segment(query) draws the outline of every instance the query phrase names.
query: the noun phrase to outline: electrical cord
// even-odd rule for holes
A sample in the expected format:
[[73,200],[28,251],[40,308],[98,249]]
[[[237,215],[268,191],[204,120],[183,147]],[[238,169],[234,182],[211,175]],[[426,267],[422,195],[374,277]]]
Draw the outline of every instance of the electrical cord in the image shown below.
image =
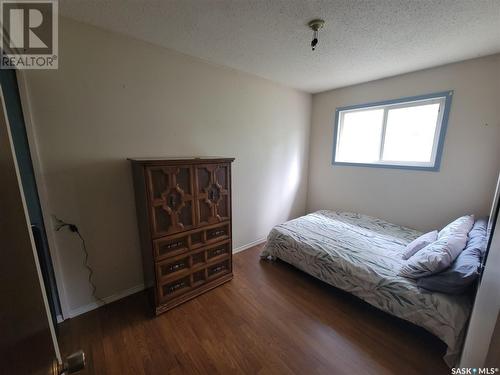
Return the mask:
[[89,254],[87,250],[86,243],[84,238],[79,231],[77,225],[65,222],[56,217],[54,217],[57,224],[55,230],[58,231],[66,227],[72,232],[77,234],[77,235],[81,241],[82,246],[82,250],[84,254],[84,261],[83,266],[87,269],[88,273],[88,282],[92,289],[92,297],[99,302],[104,305],[106,302],[96,295],[97,288],[93,281],[93,276],[94,272],[93,268],[89,265]]

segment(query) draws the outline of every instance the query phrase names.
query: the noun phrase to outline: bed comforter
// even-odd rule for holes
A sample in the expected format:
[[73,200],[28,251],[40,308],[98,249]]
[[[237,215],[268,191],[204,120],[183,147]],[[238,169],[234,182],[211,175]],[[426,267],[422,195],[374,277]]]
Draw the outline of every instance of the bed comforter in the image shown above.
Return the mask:
[[271,231],[261,257],[270,259],[278,258],[327,283],[353,294],[374,306],[384,311],[422,327],[435,335],[448,345],[448,349],[444,359],[451,368],[456,364],[463,340],[464,332],[471,308],[471,297],[466,295],[456,296],[427,292],[419,289],[414,281],[397,275],[404,262],[402,254],[407,244],[422,234],[417,231],[364,215],[353,213],[321,210],[276,226]]

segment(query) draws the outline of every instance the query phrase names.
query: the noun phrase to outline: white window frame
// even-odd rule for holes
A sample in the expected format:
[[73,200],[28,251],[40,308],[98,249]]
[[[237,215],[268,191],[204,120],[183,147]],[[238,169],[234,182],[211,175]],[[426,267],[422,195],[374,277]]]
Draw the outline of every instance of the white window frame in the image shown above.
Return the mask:
[[[336,165],[393,168],[406,169],[439,170],[444,143],[444,139],[447,126],[453,91],[449,91],[438,93],[404,98],[380,102],[336,108],[333,155],[332,163]],[[436,104],[440,104],[430,161],[426,162],[398,161],[385,161],[382,159],[387,124],[388,111],[393,109],[404,108],[426,104]],[[374,109],[384,109],[379,149],[379,160],[372,162],[338,161],[335,159],[339,149],[345,113],[358,112]]]

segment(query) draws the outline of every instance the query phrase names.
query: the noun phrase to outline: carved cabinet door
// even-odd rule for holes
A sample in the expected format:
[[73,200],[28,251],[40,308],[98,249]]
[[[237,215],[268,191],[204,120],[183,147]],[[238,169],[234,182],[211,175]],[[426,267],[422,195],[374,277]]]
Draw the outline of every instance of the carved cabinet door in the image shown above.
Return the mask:
[[231,211],[230,202],[230,164],[204,164],[195,166],[196,211],[196,224],[200,225],[216,223],[229,220]]
[[195,224],[194,189],[193,166],[168,166],[150,167],[147,169],[148,187],[148,191],[151,203],[153,207],[151,220],[152,226],[153,236],[158,237],[193,228]]

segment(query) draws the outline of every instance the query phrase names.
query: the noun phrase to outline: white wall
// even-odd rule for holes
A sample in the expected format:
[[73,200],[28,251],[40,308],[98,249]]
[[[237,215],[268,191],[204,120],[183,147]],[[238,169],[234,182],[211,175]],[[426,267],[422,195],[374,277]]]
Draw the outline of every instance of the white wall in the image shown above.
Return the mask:
[[[472,60],[335,90],[313,95],[312,122],[310,140],[309,179],[307,199],[307,210],[328,209],[355,211],[384,218],[390,221],[422,230],[428,230],[441,227],[456,217],[469,212],[479,215],[488,214],[500,165],[500,54],[488,57]],[[454,89],[454,94],[445,142],[440,172],[430,172],[358,167],[332,166],[333,126],[336,107],[437,92]]]
[[[142,284],[141,263],[131,173],[126,157],[183,156],[195,155],[236,157],[233,167],[233,244],[236,248],[265,237],[273,225],[304,213],[305,208],[311,96],[270,82],[260,78],[217,66],[158,47],[62,18],[60,29],[60,58],[58,71],[27,71],[27,86],[48,200],[49,212],[78,225],[87,242],[99,296],[105,297]],[[54,236],[62,271],[62,281],[66,289],[69,311],[83,311],[91,301],[86,271],[82,266],[83,256],[75,235],[59,232]]]

